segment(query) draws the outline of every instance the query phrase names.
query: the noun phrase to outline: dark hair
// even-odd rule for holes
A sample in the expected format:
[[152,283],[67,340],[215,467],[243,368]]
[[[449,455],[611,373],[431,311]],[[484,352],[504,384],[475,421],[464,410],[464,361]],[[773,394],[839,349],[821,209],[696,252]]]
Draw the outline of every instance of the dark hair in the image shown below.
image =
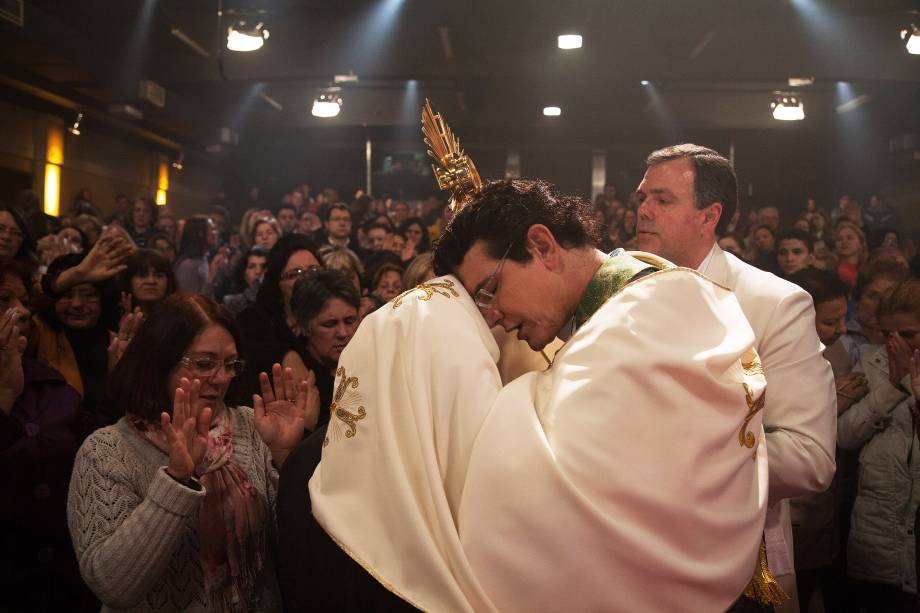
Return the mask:
[[0,203],[0,212],[8,212],[13,218],[14,222],[23,236],[23,240],[17,252],[13,257],[18,260],[32,267],[37,263],[35,252],[36,247],[35,241],[31,227],[27,224],[23,215],[16,207],[4,203]]
[[230,213],[228,209],[222,205],[218,204],[212,204],[209,208],[209,215],[217,214],[223,216],[229,227],[231,219]]
[[178,259],[195,258],[201,258],[209,251],[208,239],[209,225],[209,217],[199,214],[191,217],[187,220],[183,228],[180,243]]
[[812,267],[808,267],[794,273],[788,277],[789,281],[798,285],[811,295],[815,307],[825,302],[839,298],[847,300],[849,293],[849,287],[834,273]]
[[247,287],[245,279],[245,273],[248,266],[248,261],[250,257],[255,256],[268,259],[270,251],[263,246],[256,245],[247,250],[239,259],[233,271],[232,278],[239,291],[244,291]]
[[780,233],[776,240],[777,252],[780,244],[784,240],[795,240],[803,242],[806,246],[808,252],[813,254],[814,248],[814,237],[808,232],[793,228]]
[[431,244],[427,227],[421,217],[409,217],[400,224],[397,231],[405,235],[409,227],[413,225],[418,225],[421,230],[421,241],[416,247],[417,253],[423,253],[431,250]]
[[269,253],[266,270],[255,302],[278,321],[284,322],[283,296],[280,287],[280,276],[285,266],[292,255],[299,251],[305,250],[313,254],[322,269],[323,260],[315,244],[308,237],[298,234],[289,234],[280,238]]
[[32,274],[30,268],[23,262],[13,259],[0,260],[0,283],[8,275],[12,275],[19,278],[25,288],[28,296],[32,296]]
[[900,234],[897,229],[890,227],[883,227],[870,231],[868,238],[868,245],[871,252],[880,247],[881,247],[887,234],[891,233],[895,234],[896,238],[900,241]]
[[356,309],[360,308],[360,296],[352,281],[338,270],[326,269],[305,277],[296,282],[291,300],[291,311],[302,326],[306,327],[312,319],[316,317],[330,299],[339,298]]
[[911,315],[916,319],[920,320],[920,279],[913,278],[909,278],[898,284],[880,303],[878,309],[878,315],[900,313],[906,313]]
[[146,245],[153,246],[157,240],[165,240],[173,251],[176,252],[176,247],[172,240],[165,234],[161,232],[153,233],[146,242]]
[[332,212],[336,210],[344,211],[348,213],[351,220],[353,217],[352,212],[346,204],[340,202],[328,205],[324,216],[322,220],[324,222],[328,222]]
[[724,233],[737,208],[738,198],[737,178],[730,161],[712,149],[694,144],[680,144],[654,151],[648,156],[646,163],[648,167],[679,159],[690,159],[694,172],[694,200],[697,209],[703,209],[716,202],[722,203],[721,215],[716,227],[716,234]]
[[170,373],[177,365],[199,333],[210,324],[218,325],[229,331],[239,349],[240,341],[238,332],[232,317],[211,298],[198,294],[173,294],[160,303],[156,309],[146,317],[126,351],[109,376],[106,394],[106,405],[116,408],[150,421],[158,421],[161,412],[172,413],[174,391],[167,388]]
[[382,229],[388,234],[393,233],[393,229],[391,225],[377,220],[369,220],[369,222],[364,224],[364,231],[367,232],[374,229]]
[[862,267],[857,278],[857,282],[853,292],[853,298],[858,301],[867,285],[876,280],[884,278],[892,280],[896,283],[900,283],[910,277],[910,269],[902,262],[898,260],[886,257],[877,259],[866,264],[868,265]]
[[294,212],[295,216],[297,215],[297,207],[290,203],[282,203],[276,208],[275,213],[276,218],[281,210],[288,209]]
[[762,229],[766,230],[770,233],[776,243],[777,239],[777,233],[775,229],[771,225],[767,224],[759,224],[754,227],[751,234],[753,238],[753,234]]
[[439,275],[453,273],[475,242],[483,240],[487,252],[492,258],[499,259],[513,245],[507,256],[519,262],[528,262],[531,258],[524,236],[532,225],[541,224],[547,227],[562,247],[569,249],[595,246],[600,242],[599,229],[591,204],[582,198],[558,193],[553,185],[541,180],[504,180],[490,182],[475,194],[472,201],[457,212],[436,243],[434,271]]
[[150,248],[140,249],[131,255],[125,262],[127,268],[118,275],[118,286],[122,292],[132,293],[131,280],[135,275],[142,275],[150,270],[165,274],[167,279],[166,297],[172,294],[176,291],[177,282],[170,262],[158,252]]

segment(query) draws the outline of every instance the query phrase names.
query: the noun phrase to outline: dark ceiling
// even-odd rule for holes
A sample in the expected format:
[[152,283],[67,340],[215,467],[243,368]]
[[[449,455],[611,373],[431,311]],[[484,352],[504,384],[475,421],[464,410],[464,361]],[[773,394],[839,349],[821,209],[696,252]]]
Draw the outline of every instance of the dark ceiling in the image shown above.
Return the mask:
[[[920,6],[916,0],[524,0],[384,0],[370,1],[272,0],[223,0],[224,21],[218,28],[218,0],[36,0],[26,3],[24,27],[0,24],[0,84],[9,96],[28,96],[56,108],[85,110],[89,118],[157,134],[177,146],[201,149],[217,141],[218,130],[225,125],[239,131],[316,134],[324,127],[366,126],[417,135],[419,105],[428,96],[456,129],[479,140],[510,138],[532,130],[556,130],[560,140],[586,146],[619,134],[658,130],[670,125],[696,129],[826,129],[836,118],[835,107],[847,98],[869,95],[864,111],[891,130],[920,130],[920,56],[908,55],[897,35]],[[770,117],[770,93],[789,89],[787,77],[815,77],[815,84],[800,89],[808,118],[796,126],[781,125]],[[264,48],[251,53],[220,51],[228,22],[239,17],[259,18],[272,32]],[[311,99],[337,75],[354,71],[359,82],[343,86],[343,113],[331,120],[310,116]],[[165,109],[137,101],[137,83],[145,78],[166,88]],[[584,35],[584,48],[572,52],[556,49],[555,35],[572,30]],[[143,121],[112,118],[107,108],[114,103],[128,103],[144,111]],[[540,109],[549,103],[563,107],[561,118],[543,118]],[[178,29],[209,55],[200,55],[171,32]],[[280,104],[281,111],[268,103],[261,93]],[[840,80],[850,85],[841,95]]]

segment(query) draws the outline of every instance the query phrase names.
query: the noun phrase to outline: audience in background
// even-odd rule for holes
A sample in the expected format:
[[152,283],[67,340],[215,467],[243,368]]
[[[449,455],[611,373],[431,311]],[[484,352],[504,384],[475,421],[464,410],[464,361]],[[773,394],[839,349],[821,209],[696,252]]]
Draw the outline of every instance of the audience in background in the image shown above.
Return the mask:
[[144,197],[139,197],[135,199],[131,212],[131,221],[128,227],[129,234],[134,242],[138,247],[145,247],[147,241],[155,231],[154,227],[157,220],[158,208],[150,198]]
[[[158,252],[150,249],[141,249],[130,256],[126,261],[126,268],[118,275],[118,284],[120,291],[131,301],[124,304],[138,307],[145,313],[149,313],[152,308],[177,290],[177,281],[172,268],[172,264]],[[124,310],[131,311],[129,307]]]

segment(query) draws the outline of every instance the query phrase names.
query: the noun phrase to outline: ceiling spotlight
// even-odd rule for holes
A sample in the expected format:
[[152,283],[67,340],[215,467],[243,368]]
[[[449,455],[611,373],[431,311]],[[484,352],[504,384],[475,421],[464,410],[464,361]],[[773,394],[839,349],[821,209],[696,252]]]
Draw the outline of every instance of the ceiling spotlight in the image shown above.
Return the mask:
[[911,54],[920,55],[920,27],[912,23],[908,28],[903,29],[900,34],[903,41],[905,40],[907,51]]
[[559,48],[566,50],[577,49],[582,47],[582,36],[578,34],[564,34],[558,36],[557,43]]
[[314,101],[311,112],[313,116],[323,118],[329,118],[337,116],[340,112],[342,103],[341,97],[334,93],[321,93]]
[[264,27],[262,22],[251,26],[244,21],[239,21],[228,28],[227,39],[227,49],[233,51],[246,52],[260,49],[269,37],[269,31]]
[[184,152],[180,152],[177,159],[170,165],[176,170],[180,172],[183,168],[184,156]]
[[777,93],[771,105],[774,119],[785,121],[803,120],[805,116],[803,103],[801,99],[794,94],[782,93]]
[[78,112],[75,120],[73,124],[68,128],[68,132],[75,136],[79,136],[81,134],[80,127],[81,122],[83,118],[83,112]]
[[548,106],[543,108],[543,115],[550,117],[560,116],[562,111],[560,107],[556,106]]
[[643,86],[647,86],[651,84],[652,83],[648,80],[641,80],[640,83]]
[[811,85],[815,83],[815,77],[788,77],[788,85],[791,87],[803,87]]

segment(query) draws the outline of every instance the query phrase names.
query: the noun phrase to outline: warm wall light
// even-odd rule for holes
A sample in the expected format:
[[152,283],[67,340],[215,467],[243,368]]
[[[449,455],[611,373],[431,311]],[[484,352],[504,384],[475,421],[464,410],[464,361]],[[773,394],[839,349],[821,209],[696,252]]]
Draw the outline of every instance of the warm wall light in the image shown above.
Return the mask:
[[558,36],[557,40],[558,48],[566,50],[577,49],[582,47],[582,36],[578,34],[564,34]]
[[46,159],[44,182],[44,213],[53,216],[59,216],[60,205],[61,166],[64,160],[64,132],[62,126],[50,122],[47,127],[47,136]]
[[561,108],[557,106],[548,106],[543,108],[543,115],[550,117],[561,116]]
[[158,174],[158,182],[155,201],[157,205],[162,206],[166,205],[167,197],[167,193],[169,186],[169,165],[165,162],[160,162]]

